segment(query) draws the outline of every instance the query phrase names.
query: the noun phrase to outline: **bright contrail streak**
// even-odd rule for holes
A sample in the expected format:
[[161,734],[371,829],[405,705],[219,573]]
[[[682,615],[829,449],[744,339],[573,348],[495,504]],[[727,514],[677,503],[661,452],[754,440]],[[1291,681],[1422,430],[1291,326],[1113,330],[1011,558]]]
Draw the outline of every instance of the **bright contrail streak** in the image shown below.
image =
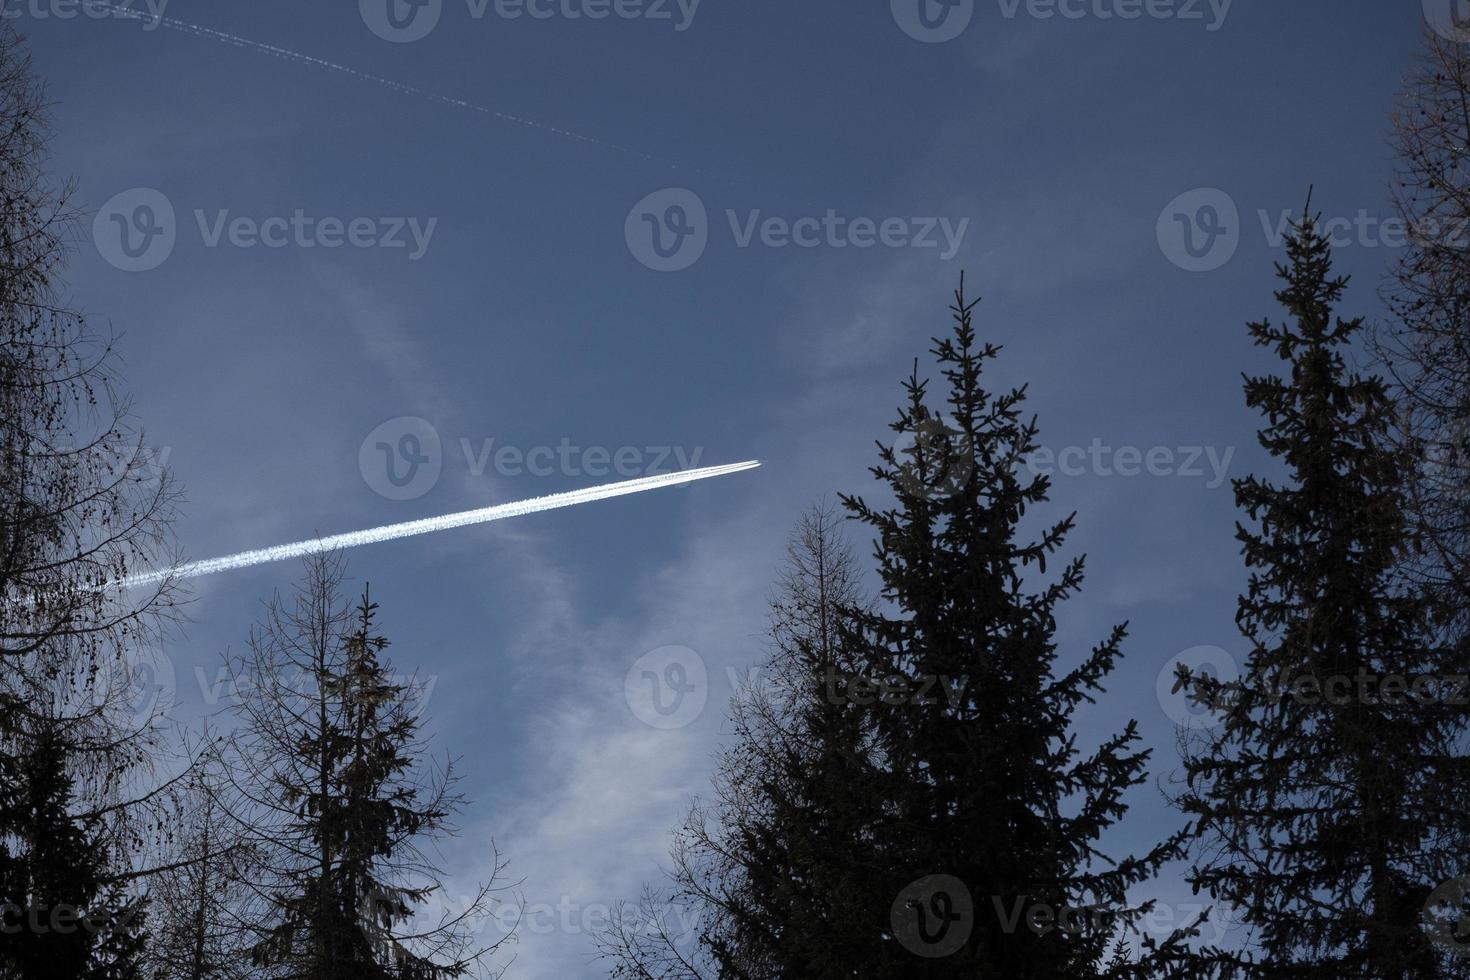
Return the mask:
[[761,465],[757,460],[662,474],[457,513],[244,552],[228,556],[192,562],[170,569],[131,576],[121,582],[122,587],[156,584],[167,578],[185,579],[320,553],[490,522],[719,477],[757,468]]
[[88,7],[108,10],[120,17],[139,20],[305,65],[319,68],[384,87],[399,93],[470,111],[516,125],[547,133],[577,142],[601,147],[650,162],[711,176],[698,168],[691,168],[674,161],[602,139],[403,83],[300,52],[174,18],[133,9],[105,0],[83,0]]

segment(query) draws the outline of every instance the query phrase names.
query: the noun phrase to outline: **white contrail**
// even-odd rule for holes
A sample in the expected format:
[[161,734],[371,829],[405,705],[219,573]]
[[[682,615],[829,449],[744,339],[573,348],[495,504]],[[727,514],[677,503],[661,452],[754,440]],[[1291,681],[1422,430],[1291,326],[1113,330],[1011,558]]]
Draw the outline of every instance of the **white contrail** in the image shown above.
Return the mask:
[[667,487],[676,486],[753,469],[761,465],[757,460],[662,474],[457,513],[320,538],[187,563],[171,569],[130,576],[119,583],[124,587],[155,584],[167,578],[184,579],[341,549],[522,516]]
[[177,31],[225,43],[301,64],[319,68],[384,87],[396,92],[463,109],[510,123],[586,144],[598,146],[647,161],[712,177],[698,168],[687,167],[677,161],[655,155],[613,142],[410,85],[307,54],[174,18],[133,9],[107,0],[83,0],[88,7],[107,10],[122,18],[140,20]]

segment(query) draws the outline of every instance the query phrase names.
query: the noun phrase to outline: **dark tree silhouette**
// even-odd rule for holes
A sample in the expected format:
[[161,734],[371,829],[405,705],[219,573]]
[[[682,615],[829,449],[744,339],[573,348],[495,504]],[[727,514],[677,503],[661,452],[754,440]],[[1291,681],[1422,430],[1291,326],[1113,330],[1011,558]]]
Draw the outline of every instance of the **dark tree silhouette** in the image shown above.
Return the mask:
[[[1098,977],[1116,936],[1152,907],[1130,903],[1129,892],[1181,852],[1181,836],[1169,837],[1143,855],[1111,860],[1101,849],[1101,838],[1125,816],[1127,791],[1145,781],[1147,759],[1134,722],[1084,756],[1070,728],[1073,711],[1096,698],[1120,655],[1126,628],[1119,626],[1089,653],[1063,666],[1054,636],[1059,609],[1083,584],[1083,559],[1066,561],[1053,581],[1045,577],[1074,522],[1072,516],[1045,527],[1031,540],[1021,526],[1048,498],[1049,480],[1029,473],[1025,461],[1036,448],[1037,424],[1021,417],[1025,388],[995,394],[982,386],[982,372],[1000,350],[978,340],[962,285],[955,295],[953,333],[934,342],[946,389],[943,412],[934,406],[916,366],[894,429],[897,445],[879,445],[880,462],[872,469],[893,504],[844,497],[853,516],[874,532],[882,603],[858,615],[849,643],[858,671],[851,690],[909,693],[874,698],[869,709],[883,772],[870,791],[883,801],[883,817],[867,860],[883,900],[870,895],[866,926],[877,940],[843,963],[850,977]],[[1182,931],[1161,941],[1142,936],[1143,954],[1130,975],[1191,976],[1204,969],[1185,948]]]
[[716,761],[713,802],[695,805],[677,836],[668,887],[650,891],[636,909],[624,909],[600,942],[616,976],[633,980],[697,980],[708,977],[770,978],[796,975],[816,977],[840,970],[867,929],[859,912],[871,821],[876,811],[868,741],[860,708],[832,695],[838,680],[851,672],[841,648],[841,624],[859,604],[858,572],[834,511],[817,505],[802,516],[791,538],[772,601],[770,656],[732,703],[733,736]]
[[[268,976],[336,980],[430,980],[479,975],[495,946],[480,947],[471,927],[490,911],[491,885],[482,886],[461,910],[430,911],[429,903],[444,899],[439,870],[423,846],[453,830],[448,822],[460,806],[449,764],[429,769],[419,738],[413,684],[395,681],[383,654],[388,642],[374,631],[375,606],[365,593],[355,611],[340,602],[343,565],[337,556],[318,556],[306,561],[306,579],[290,607],[273,598],[264,623],[252,634],[248,654],[235,665],[236,688],[242,692],[233,792],[243,806],[233,819],[260,860],[254,866],[265,915],[254,927],[253,960]],[[497,858],[491,880],[502,869]]]
[[257,919],[261,905],[254,893],[258,859],[249,834],[235,824],[226,805],[218,798],[227,781],[209,771],[202,771],[179,816],[174,844],[175,864],[149,880],[149,933],[145,956],[149,980],[253,980],[261,972],[251,964],[252,923]]
[[[0,28],[0,875],[12,906],[80,915],[94,928],[117,914],[135,931],[142,922],[129,889],[155,867],[150,849],[163,843],[157,829],[172,796],[171,784],[149,785],[159,746],[155,706],[130,704],[149,640],[156,639],[172,608],[172,584],[167,578],[149,588],[127,589],[120,584],[130,573],[159,567],[167,549],[174,496],[168,476],[131,424],[126,399],[118,393],[111,349],[60,296],[74,218],[65,187],[55,187],[45,174],[46,104],[21,40],[8,26]],[[122,933],[83,929],[69,940],[27,924],[14,942],[0,943],[0,972],[65,980],[75,976],[127,976],[135,947]]]
[[51,719],[33,733],[27,754],[0,796],[0,816],[9,839],[0,851],[0,975],[15,980],[141,980],[139,963],[144,937],[145,902],[130,894],[114,875],[117,864],[107,844],[102,819],[95,815],[76,816],[75,782],[68,771],[72,750],[61,719]]
[[1470,643],[1470,48],[1427,29],[1424,54],[1410,76],[1392,121],[1399,166],[1394,188],[1397,208],[1413,232],[1383,292],[1391,322],[1374,333],[1376,351],[1397,381],[1402,408],[1400,432],[1418,460],[1405,487],[1405,508],[1424,544],[1409,565],[1436,600],[1438,617],[1457,642]]
[[1180,674],[1200,703],[1220,710],[1221,724],[1185,750],[1188,787],[1179,802],[1196,823],[1202,855],[1191,876],[1195,886],[1232,905],[1254,929],[1259,948],[1249,975],[1272,978],[1371,976],[1383,980],[1453,976],[1421,926],[1425,901],[1439,883],[1461,873],[1467,767],[1453,752],[1468,709],[1453,704],[1451,675],[1470,673],[1464,656],[1435,646],[1429,601],[1398,574],[1413,538],[1401,508],[1413,459],[1391,439],[1395,410],[1382,380],[1352,372],[1344,359],[1363,322],[1334,317],[1347,281],[1332,276],[1330,246],[1309,208],[1290,235],[1277,298],[1291,322],[1251,324],[1251,336],[1283,360],[1285,374],[1246,378],[1246,402],[1264,416],[1260,442],[1286,469],[1283,483],[1252,476],[1236,482],[1236,498],[1247,520],[1237,530],[1251,578],[1236,618],[1252,649],[1243,678],[1230,683]]

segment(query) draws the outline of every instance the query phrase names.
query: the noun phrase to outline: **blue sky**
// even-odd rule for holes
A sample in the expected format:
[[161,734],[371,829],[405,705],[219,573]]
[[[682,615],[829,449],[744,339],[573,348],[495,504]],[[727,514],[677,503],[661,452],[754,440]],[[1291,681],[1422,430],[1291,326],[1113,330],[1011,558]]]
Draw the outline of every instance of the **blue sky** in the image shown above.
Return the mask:
[[[1057,513],[1080,512],[1073,548],[1089,553],[1089,585],[1062,625],[1073,656],[1125,619],[1133,632],[1110,698],[1079,721],[1094,736],[1138,717],[1163,778],[1174,768],[1174,725],[1155,692],[1169,658],[1203,645],[1244,653],[1232,623],[1240,571],[1231,495],[1209,460],[1238,477],[1262,465],[1239,374],[1272,366],[1247,340],[1246,321],[1271,314],[1276,226],[1315,183],[1315,205],[1344,223],[1338,268],[1356,276],[1346,312],[1377,316],[1379,279],[1393,257],[1386,116],[1424,24],[1418,4],[1335,0],[1200,2],[978,0],[951,13],[952,40],[926,42],[905,2],[620,3],[630,15],[590,19],[598,0],[561,0],[515,19],[516,4],[442,0],[425,36],[392,42],[383,0],[330,4],[170,0],[164,22],[81,16],[63,0],[8,0],[4,12],[28,37],[54,103],[53,164],[89,211],[70,280],[76,304],[117,331],[137,414],[189,493],[178,537],[195,558],[587,486],[620,449],[623,474],[761,458],[763,469],[689,487],[353,551],[351,576],[372,582],[398,665],[436,679],[428,706],[437,749],[459,756],[471,805],[444,857],[458,882],[484,876],[492,836],[528,904],[572,907],[571,924],[522,930],[512,975],[557,980],[601,976],[581,921],[655,880],[672,825],[705,782],[734,672],[761,659],[765,601],[789,525],[814,498],[870,488],[867,470],[910,363],[947,324],[946,305],[962,269],[978,295],[981,336],[1006,346],[992,383],[1029,383],[1045,446],[1069,464],[1054,486]],[[266,566],[199,581],[189,621],[165,654],[183,715],[204,709],[201,684],[295,567]],[[642,655],[671,645],[693,649],[708,670],[706,710],[678,730],[653,729],[629,707],[623,678]],[[391,499],[362,444],[381,424],[422,418],[440,440],[440,477],[412,499]],[[703,253],[676,252],[677,271],[651,270],[650,220],[671,237],[672,204],[703,208]],[[1141,843],[1176,819],[1150,786],[1119,841]],[[136,262],[120,250],[119,228],[166,230]],[[514,453],[565,446],[555,465],[529,473]],[[1183,904],[1189,890],[1167,878],[1157,894]],[[776,217],[814,246],[791,245]],[[1194,226],[1192,259],[1176,214]]]

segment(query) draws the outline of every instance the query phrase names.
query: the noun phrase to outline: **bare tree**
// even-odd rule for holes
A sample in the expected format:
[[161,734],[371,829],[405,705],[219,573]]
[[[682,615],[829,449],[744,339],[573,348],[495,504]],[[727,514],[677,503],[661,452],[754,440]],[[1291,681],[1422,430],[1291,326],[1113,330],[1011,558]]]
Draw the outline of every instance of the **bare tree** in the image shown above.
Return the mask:
[[151,980],[249,980],[258,973],[250,958],[251,928],[261,907],[249,882],[256,880],[257,849],[228,816],[225,802],[219,798],[227,783],[215,768],[198,772],[178,821],[175,850],[177,862],[149,882],[151,937],[146,954]]
[[[69,188],[52,184],[45,171],[46,103],[23,44],[12,29],[0,27],[0,798],[14,803],[0,811],[0,876],[7,906],[42,915],[66,905],[92,922],[116,921],[124,908],[134,933],[140,920],[139,882],[159,868],[166,845],[162,828],[188,764],[166,763],[160,718],[167,706],[139,698],[135,680],[174,612],[174,585],[167,576],[147,589],[130,589],[126,579],[137,571],[167,569],[175,492],[157,457],[147,449],[117,385],[112,345],[66,305],[62,283],[76,216],[67,203]],[[63,955],[56,936],[32,929],[0,951],[10,970],[53,978],[84,970],[124,976],[137,937],[82,929]],[[19,965],[27,948],[38,955],[29,966]]]
[[1424,53],[1408,80],[1393,120],[1393,141],[1401,162],[1394,188],[1396,205],[1413,233],[1384,291],[1392,319],[1375,337],[1377,352],[1397,380],[1403,406],[1403,432],[1420,462],[1405,503],[1427,548],[1414,570],[1436,595],[1449,626],[1463,638],[1470,632],[1470,47],[1427,30]]

